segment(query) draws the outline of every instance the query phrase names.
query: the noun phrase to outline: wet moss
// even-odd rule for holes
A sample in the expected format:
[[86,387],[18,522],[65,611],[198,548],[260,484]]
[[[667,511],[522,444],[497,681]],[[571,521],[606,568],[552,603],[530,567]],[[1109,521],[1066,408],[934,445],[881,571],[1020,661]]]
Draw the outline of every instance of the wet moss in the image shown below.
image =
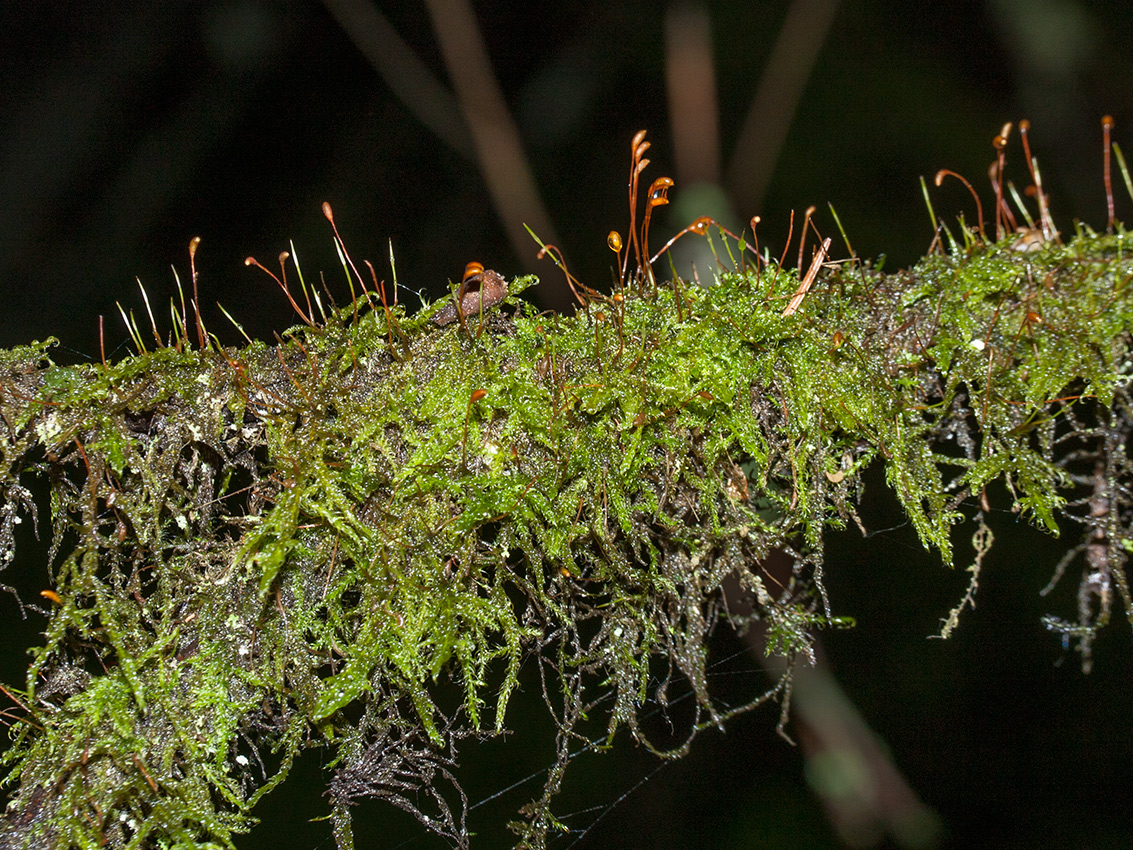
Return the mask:
[[[857,262],[825,269],[796,313],[783,315],[798,275],[771,266],[735,268],[704,289],[686,281],[597,300],[574,316],[541,315],[519,296],[535,279],[514,280],[501,307],[440,329],[428,320],[443,304],[409,317],[401,307],[327,310],[325,322],[290,330],[276,346],[191,350],[182,341],[114,363],[65,367],[50,362],[51,342],[0,352],[0,559],[13,560],[14,525],[35,511],[33,488],[49,488],[53,600],[43,645],[34,649],[6,762],[14,800],[0,826],[2,846],[223,847],[254,823],[254,803],[283,779],[301,749],[329,749],[332,823],[340,847],[351,847],[348,806],[359,797],[381,797],[415,812],[429,828],[464,844],[466,803],[456,781],[456,743],[506,730],[521,663],[537,664],[562,745],[586,723],[627,730],[665,756],[686,751],[651,743],[639,720],[646,701],[665,701],[670,679],[685,681],[699,705],[688,734],[787,693],[789,674],[740,705],[719,703],[707,682],[708,640],[714,629],[765,625],[769,651],[806,664],[815,630],[841,621],[822,584],[824,530],[855,520],[865,466],[878,460],[922,540],[950,566],[960,523],[975,523],[978,559],[990,541],[981,506],[988,485],[1006,483],[1016,510],[1049,533],[1076,527],[1082,581],[1073,621],[1051,616],[1046,625],[1077,643],[1087,666],[1093,639],[1119,596],[1130,613],[1124,554],[1133,546],[1125,448],[1133,425],[1129,391],[1132,263],[1129,236],[1121,230],[1021,252],[1009,242],[926,258],[912,270],[886,275]],[[523,846],[542,846],[569,749],[560,746],[561,761],[514,828]],[[791,576],[771,578],[762,565],[773,550],[790,555]],[[649,673],[658,658],[671,673],[660,686]],[[447,682],[459,687],[456,705],[439,696]]]

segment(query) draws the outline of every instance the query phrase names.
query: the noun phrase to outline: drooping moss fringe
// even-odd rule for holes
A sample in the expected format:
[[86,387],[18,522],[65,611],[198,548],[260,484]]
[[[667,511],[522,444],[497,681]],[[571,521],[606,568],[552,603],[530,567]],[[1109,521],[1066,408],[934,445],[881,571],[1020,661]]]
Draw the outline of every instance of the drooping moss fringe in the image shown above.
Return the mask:
[[[464,846],[467,803],[457,780],[456,742],[504,731],[520,664],[536,665],[557,730],[559,759],[541,795],[512,826],[523,846],[542,848],[572,746],[626,729],[652,747],[639,720],[644,705],[664,705],[679,680],[698,704],[679,755],[698,730],[787,693],[786,678],[751,693],[748,703],[721,705],[710,686],[708,639],[716,628],[766,628],[768,650],[806,664],[814,630],[837,621],[822,583],[824,530],[855,519],[864,467],[877,460],[922,540],[950,566],[957,523],[975,522],[978,565],[991,540],[982,516],[986,487],[1005,482],[1018,511],[1052,535],[1069,522],[1082,537],[1059,570],[1080,570],[1079,610],[1046,625],[1075,642],[1087,667],[1093,638],[1118,603],[1131,612],[1124,560],[1132,545],[1129,460],[1133,241],[1122,231],[1024,252],[1008,242],[926,259],[910,271],[887,275],[857,263],[823,271],[792,315],[782,314],[799,283],[794,271],[739,269],[704,289],[687,282],[608,301],[572,317],[540,315],[517,295],[534,279],[516,280],[501,306],[441,329],[429,320],[442,303],[408,317],[402,308],[328,311],[326,322],[291,330],[279,346],[190,350],[182,341],[116,363],[57,367],[44,343],[0,353],[0,559],[12,562],[16,523],[34,518],[51,540],[49,622],[22,689],[10,689],[13,742],[4,756],[14,801],[0,822],[0,847],[224,847],[254,823],[253,808],[308,746],[329,748],[331,821],[340,848],[352,847],[349,808],[354,799],[378,796],[415,813],[427,827]],[[787,581],[763,568],[772,551],[787,552],[794,567]],[[36,516],[36,492],[50,491],[50,517]]]

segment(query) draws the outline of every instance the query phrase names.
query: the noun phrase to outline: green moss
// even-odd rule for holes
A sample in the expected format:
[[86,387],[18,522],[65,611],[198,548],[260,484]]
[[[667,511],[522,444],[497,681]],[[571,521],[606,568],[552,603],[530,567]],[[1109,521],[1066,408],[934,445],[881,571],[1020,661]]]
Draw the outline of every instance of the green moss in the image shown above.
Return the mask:
[[[440,304],[408,317],[402,308],[329,311],[324,324],[291,330],[280,344],[190,351],[180,343],[109,365],[56,367],[45,344],[0,353],[1,550],[10,561],[16,520],[34,510],[30,487],[50,488],[53,588],[59,597],[19,698],[28,709],[5,756],[15,800],[0,830],[9,846],[222,847],[254,823],[254,803],[284,777],[303,747],[330,749],[332,820],[339,846],[351,847],[348,807],[355,798],[394,795],[390,781],[425,791],[434,809],[417,812],[427,826],[464,843],[464,797],[436,792],[437,777],[453,777],[456,742],[504,730],[521,663],[540,665],[564,741],[585,722],[626,729],[650,746],[637,714],[657,693],[648,664],[658,658],[689,685],[700,707],[692,731],[785,693],[786,678],[737,708],[718,705],[707,682],[708,638],[717,625],[767,624],[769,650],[806,661],[814,631],[839,620],[822,584],[824,530],[855,518],[863,469],[877,458],[924,543],[951,565],[956,524],[973,517],[982,535],[981,493],[995,481],[1006,483],[1016,510],[1053,535],[1070,521],[1097,548],[1082,575],[1086,601],[1074,624],[1051,618],[1047,625],[1077,639],[1085,662],[1116,588],[1130,609],[1124,565],[1130,514],[1124,448],[1133,424],[1128,390],[1132,260],[1123,230],[1027,252],[976,244],[966,256],[930,256],[913,269],[888,276],[856,263],[823,272],[796,314],[782,315],[798,276],[772,268],[735,270],[707,289],[688,284],[597,302],[575,316],[542,316],[517,295],[535,279],[516,280],[502,308],[441,329],[428,322]],[[567,755],[514,828],[525,846],[542,846]],[[770,580],[761,565],[773,549],[790,553],[794,568],[788,582]]]

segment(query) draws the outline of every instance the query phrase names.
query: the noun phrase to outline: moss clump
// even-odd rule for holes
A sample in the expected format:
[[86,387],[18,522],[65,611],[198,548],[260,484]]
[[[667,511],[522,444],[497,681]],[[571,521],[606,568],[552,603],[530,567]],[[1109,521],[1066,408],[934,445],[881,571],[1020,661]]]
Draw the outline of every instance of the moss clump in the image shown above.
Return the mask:
[[[523,846],[542,847],[572,738],[587,723],[628,731],[651,747],[638,715],[646,701],[666,702],[671,678],[686,681],[698,704],[688,734],[789,692],[787,677],[738,706],[717,703],[705,674],[712,630],[766,624],[771,651],[806,660],[814,631],[834,618],[822,585],[823,531],[854,518],[863,468],[878,458],[921,538],[952,564],[952,530],[965,515],[975,518],[979,558],[990,542],[979,504],[991,482],[1005,482],[1017,510],[1054,535],[1064,519],[1083,526],[1081,605],[1074,622],[1051,618],[1047,625],[1078,641],[1084,660],[1118,593],[1130,611],[1124,553],[1133,546],[1125,448],[1133,426],[1129,390],[1133,263],[1129,237],[1122,231],[1022,253],[1008,242],[929,259],[894,276],[858,264],[823,271],[796,313],[783,315],[799,278],[769,265],[738,268],[707,289],[680,282],[599,299],[573,317],[540,315],[518,296],[534,279],[515,280],[501,307],[440,329],[429,320],[441,303],[409,317],[402,308],[326,310],[325,320],[287,333],[278,346],[190,350],[183,341],[112,364],[54,366],[47,343],[0,353],[0,558],[12,560],[14,523],[34,510],[31,487],[50,488],[52,608],[43,646],[34,649],[6,762],[15,797],[0,827],[0,846],[223,847],[254,822],[252,810],[307,746],[331,749],[330,812],[339,847],[352,847],[348,809],[355,798],[378,797],[415,812],[426,826],[465,845],[465,802],[456,780],[455,743],[504,730],[520,664],[538,665],[562,754],[541,795],[512,826]],[[790,580],[772,580],[761,565],[773,549],[790,554]]]

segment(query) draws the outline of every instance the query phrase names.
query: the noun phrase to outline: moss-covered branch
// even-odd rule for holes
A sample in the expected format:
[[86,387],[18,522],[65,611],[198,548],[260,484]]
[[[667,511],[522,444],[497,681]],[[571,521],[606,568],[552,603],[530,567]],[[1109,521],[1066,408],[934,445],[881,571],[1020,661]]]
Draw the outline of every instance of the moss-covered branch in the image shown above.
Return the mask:
[[[712,630],[766,625],[769,650],[806,663],[813,634],[841,613],[822,587],[823,531],[855,519],[864,467],[877,459],[923,541],[951,565],[956,524],[974,520],[978,559],[990,541],[981,506],[992,483],[1006,483],[1016,509],[1053,535],[1067,525],[1082,539],[1062,568],[1081,572],[1080,608],[1047,624],[1076,642],[1087,665],[1094,636],[1118,602],[1131,612],[1124,560],[1133,540],[1126,445],[1130,435],[1131,238],[1083,234],[1066,244],[983,243],[888,276],[856,263],[823,270],[796,311],[783,315],[799,284],[796,272],[745,262],[706,289],[686,283],[632,286],[571,316],[540,315],[519,296],[534,280],[515,280],[501,305],[440,302],[411,316],[372,297],[289,332],[278,346],[190,349],[183,321],[169,344],[110,365],[54,366],[46,343],[0,353],[0,559],[13,561],[14,524],[35,514],[35,492],[50,492],[50,519],[37,518],[50,540],[50,622],[21,690],[11,689],[14,741],[5,756],[14,801],[0,823],[0,847],[227,847],[305,747],[329,749],[331,818],[339,847],[351,847],[349,807],[357,797],[384,797],[459,844],[467,842],[455,744],[504,731],[520,664],[536,665],[558,730],[560,762],[513,828],[524,846],[542,847],[572,743],[625,729],[651,747],[638,715],[648,700],[666,704],[672,680],[686,683],[698,705],[687,735],[789,692],[787,678],[726,709],[715,698],[705,673]],[[790,554],[790,580],[773,579],[761,566],[773,549]],[[447,310],[460,320],[442,326],[430,319]]]

